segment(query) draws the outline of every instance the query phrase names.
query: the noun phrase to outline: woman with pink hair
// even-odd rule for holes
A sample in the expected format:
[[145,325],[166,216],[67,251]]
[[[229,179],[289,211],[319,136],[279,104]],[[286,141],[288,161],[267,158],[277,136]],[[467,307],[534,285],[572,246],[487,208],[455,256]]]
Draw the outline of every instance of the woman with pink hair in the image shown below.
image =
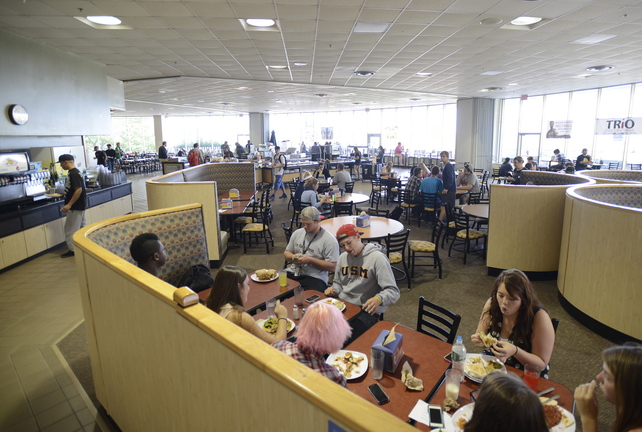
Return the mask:
[[337,351],[341,349],[345,341],[350,335],[352,330],[339,309],[331,304],[316,302],[309,307],[300,324],[296,344],[283,340],[275,342],[271,345],[280,351],[341,385],[346,387],[346,378],[334,367],[325,362],[324,356]]

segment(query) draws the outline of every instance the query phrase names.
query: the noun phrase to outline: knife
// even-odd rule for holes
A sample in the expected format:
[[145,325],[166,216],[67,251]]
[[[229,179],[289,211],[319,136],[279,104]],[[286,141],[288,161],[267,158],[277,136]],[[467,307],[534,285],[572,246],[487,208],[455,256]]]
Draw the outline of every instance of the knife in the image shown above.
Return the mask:
[[554,390],[556,389],[553,387],[547,389],[537,393],[537,396],[541,396]]
[[561,396],[559,395],[555,395],[547,399],[542,402],[542,405],[546,405],[547,403],[557,399]]

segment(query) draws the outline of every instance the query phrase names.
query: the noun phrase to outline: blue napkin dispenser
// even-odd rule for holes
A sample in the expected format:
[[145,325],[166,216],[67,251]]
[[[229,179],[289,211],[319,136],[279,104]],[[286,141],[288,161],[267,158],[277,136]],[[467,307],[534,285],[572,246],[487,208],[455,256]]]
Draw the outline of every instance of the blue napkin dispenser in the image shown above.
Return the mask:
[[384,371],[394,374],[404,354],[403,347],[403,335],[395,332],[395,340],[386,345],[382,344],[390,332],[387,330],[382,330],[372,346],[372,350],[384,351]]

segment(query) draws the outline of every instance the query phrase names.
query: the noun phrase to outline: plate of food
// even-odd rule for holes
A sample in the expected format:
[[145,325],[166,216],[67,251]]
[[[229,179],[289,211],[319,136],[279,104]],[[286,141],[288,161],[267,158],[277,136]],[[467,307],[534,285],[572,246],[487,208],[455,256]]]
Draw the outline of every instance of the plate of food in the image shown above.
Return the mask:
[[[261,319],[257,320],[257,324],[267,332],[275,336],[278,328],[279,322],[278,318],[269,318],[267,319]],[[290,333],[295,329],[296,325],[292,320],[287,318],[288,328],[287,332]]]
[[[569,411],[554,404],[550,404],[544,405],[544,411],[546,418],[547,425],[550,432],[575,432],[576,428],[574,416]],[[455,412],[452,418],[453,430],[456,432],[463,432],[465,424],[472,418],[474,403],[472,403],[461,407]]]
[[339,310],[343,311],[347,308],[344,302],[335,298],[325,298],[327,299],[320,300],[320,302],[325,303],[331,304],[339,309]]
[[463,432],[465,426],[472,417],[474,407],[474,403],[470,403],[472,404],[465,405],[461,407],[453,414],[452,419],[453,430],[456,432]]
[[335,367],[349,380],[358,378],[364,375],[368,368],[368,360],[366,355],[360,352],[345,350],[341,350],[329,355],[326,361],[326,363]]
[[465,363],[464,364],[464,373],[466,377],[475,382],[481,383],[485,376],[494,372],[498,372],[507,373],[506,366],[493,356],[478,354],[467,354]]
[[260,269],[250,276],[251,279],[256,282],[263,283],[270,282],[278,279],[278,274],[277,270],[273,269]]

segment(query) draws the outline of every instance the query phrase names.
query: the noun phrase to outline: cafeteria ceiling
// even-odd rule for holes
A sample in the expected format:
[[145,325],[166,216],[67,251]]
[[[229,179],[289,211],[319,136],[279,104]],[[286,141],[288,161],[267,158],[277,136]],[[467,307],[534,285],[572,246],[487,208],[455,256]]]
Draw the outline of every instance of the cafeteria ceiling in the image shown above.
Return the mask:
[[[108,76],[124,81],[126,112],[113,112],[114,116],[186,115],[259,112],[297,112],[417,106],[448,103],[464,98],[504,98],[594,88],[642,81],[642,1],[620,0],[215,0],[120,0],[1,0],[0,5],[0,28],[105,65]],[[95,28],[75,18],[108,14],[123,20],[120,29]],[[270,18],[278,22],[272,31],[256,31],[241,22],[249,18]],[[509,22],[521,16],[542,17],[542,22],[518,29]],[[360,28],[383,23],[388,28],[377,33],[361,32]],[[612,70],[588,73],[585,68],[600,65],[615,66]],[[581,38],[598,37],[607,39],[597,43],[577,43]],[[375,72],[370,76],[356,76],[355,71]]]

